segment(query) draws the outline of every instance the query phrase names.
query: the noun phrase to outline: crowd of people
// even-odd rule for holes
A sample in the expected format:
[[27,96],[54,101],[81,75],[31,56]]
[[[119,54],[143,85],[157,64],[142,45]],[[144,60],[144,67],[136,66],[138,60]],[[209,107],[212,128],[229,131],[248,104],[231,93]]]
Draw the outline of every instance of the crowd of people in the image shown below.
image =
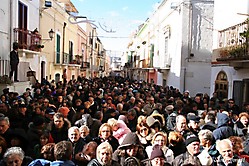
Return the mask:
[[211,95],[199,93],[193,95],[188,91],[180,92],[177,88],[170,86],[165,87],[143,81],[138,81],[120,77],[108,77],[89,79],[80,76],[75,80],[59,82],[49,82],[44,79],[41,83],[37,82],[31,89],[27,88],[25,92],[21,94],[4,89],[0,99],[0,166],[74,166],[129,166],[224,166],[249,165],[249,141],[248,136],[249,104],[245,103],[243,109],[236,105],[234,99],[220,99],[215,92]]

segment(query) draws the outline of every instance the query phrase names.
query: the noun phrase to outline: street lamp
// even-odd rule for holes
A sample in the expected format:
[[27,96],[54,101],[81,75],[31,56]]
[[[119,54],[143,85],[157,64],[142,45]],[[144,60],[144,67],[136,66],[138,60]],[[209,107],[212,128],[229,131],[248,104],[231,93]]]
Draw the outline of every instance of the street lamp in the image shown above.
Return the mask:
[[49,33],[49,38],[52,40],[54,37],[54,33],[55,33],[52,28],[48,33]]

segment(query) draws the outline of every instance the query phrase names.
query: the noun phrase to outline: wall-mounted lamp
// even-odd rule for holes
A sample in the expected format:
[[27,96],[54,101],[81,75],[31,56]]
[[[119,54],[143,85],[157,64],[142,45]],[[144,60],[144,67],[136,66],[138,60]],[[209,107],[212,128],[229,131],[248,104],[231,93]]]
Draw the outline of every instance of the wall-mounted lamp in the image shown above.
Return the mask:
[[54,33],[55,33],[52,28],[48,33],[49,34],[49,38],[47,39],[41,39],[44,40],[52,40],[54,37]]

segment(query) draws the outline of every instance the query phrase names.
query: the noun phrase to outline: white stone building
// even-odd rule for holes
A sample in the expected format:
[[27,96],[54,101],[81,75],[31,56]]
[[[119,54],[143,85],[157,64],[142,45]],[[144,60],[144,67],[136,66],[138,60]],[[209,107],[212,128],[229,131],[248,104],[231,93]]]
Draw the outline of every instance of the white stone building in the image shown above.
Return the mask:
[[213,46],[214,52],[213,50],[212,63],[210,93],[217,92],[220,98],[234,98],[236,103],[241,106],[242,106],[244,102],[249,102],[249,80],[248,65],[249,59],[248,40],[249,34],[247,37],[243,36],[244,31],[248,33],[249,25],[247,20],[249,16],[249,0],[242,0],[239,2],[234,0],[230,1],[220,0],[216,0],[214,10],[214,25]]

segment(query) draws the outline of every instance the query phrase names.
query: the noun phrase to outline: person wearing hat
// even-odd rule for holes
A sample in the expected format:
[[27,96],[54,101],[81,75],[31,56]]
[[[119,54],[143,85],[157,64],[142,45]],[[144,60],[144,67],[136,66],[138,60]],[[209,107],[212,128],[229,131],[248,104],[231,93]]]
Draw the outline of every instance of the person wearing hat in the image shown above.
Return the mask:
[[154,145],[151,153],[149,157],[149,161],[148,159],[143,161],[142,160],[143,165],[148,166],[171,166],[171,164],[170,163],[166,163],[165,160],[165,156],[160,146],[159,145],[155,145],[155,147]]
[[198,136],[198,132],[200,131],[199,128],[200,117],[199,117],[192,113],[189,113],[187,116],[188,123],[188,127],[190,131],[191,132],[197,136]]
[[233,130],[228,124],[230,119],[229,120],[229,116],[223,112],[224,113],[217,113],[217,123],[218,121],[217,127],[213,132],[214,139],[217,140],[221,140],[226,138],[230,138],[229,137],[234,135]]
[[166,121],[167,130],[172,131],[174,130],[176,124],[176,120],[177,114],[178,113],[174,112],[174,106],[171,104],[167,106],[166,105],[165,110],[168,115]]
[[113,160],[118,162],[122,166],[128,163],[133,163],[133,165],[135,165],[140,164],[140,160],[141,161],[147,157],[147,156],[143,148],[142,147],[138,137],[136,133],[132,132],[128,133],[124,139],[124,140],[121,145],[119,145],[118,149],[114,152],[113,156]]
[[199,155],[200,151],[200,142],[199,138],[196,135],[192,134],[188,134],[186,138],[185,143],[187,150],[186,152],[177,156],[174,160],[172,165],[175,166],[181,166],[187,164],[189,164],[197,166],[201,166],[201,163],[198,157],[197,156]]

